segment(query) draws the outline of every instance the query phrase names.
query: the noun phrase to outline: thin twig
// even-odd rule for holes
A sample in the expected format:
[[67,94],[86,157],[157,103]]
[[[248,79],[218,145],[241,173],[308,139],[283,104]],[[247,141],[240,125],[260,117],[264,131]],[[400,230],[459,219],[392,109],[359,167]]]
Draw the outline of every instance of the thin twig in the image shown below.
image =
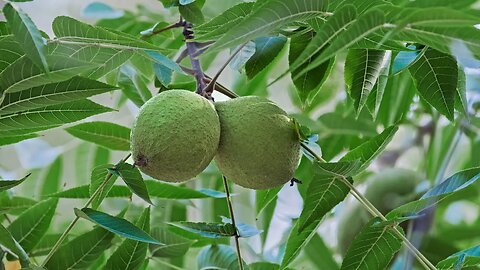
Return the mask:
[[185,21],[184,21],[180,18],[181,19],[177,22],[160,29],[153,31],[149,34],[143,35],[142,38],[145,39],[161,33],[168,30],[176,28],[179,28],[184,26]]
[[236,249],[237,250],[239,269],[243,270],[243,263],[239,242],[239,238],[240,236],[237,230],[231,199],[230,193],[227,180],[225,176],[222,176],[225,190],[226,192],[226,198],[228,205],[230,216],[232,223],[233,226],[235,230],[235,236],[234,234]]
[[[79,218],[77,215],[74,219],[65,230],[52,248],[41,265],[39,266],[44,267],[58,249],[62,243],[66,238],[77,222],[78,222]],[[100,193],[101,190],[107,185],[109,181],[112,177],[112,173],[108,172],[106,176],[104,181],[101,184],[95,191],[88,200],[83,207],[84,208],[88,207],[93,201]],[[128,154],[121,162],[125,162],[131,155],[132,154]]]
[[[384,221],[387,221],[386,217],[367,199],[347,180],[345,176],[338,174],[336,174],[342,182],[350,188],[350,192],[372,215],[380,218]],[[397,236],[400,237],[409,250],[413,253],[420,263],[427,269],[436,269],[436,267],[414,246],[411,243],[398,229],[394,227],[394,231]],[[309,153],[311,153],[318,161],[324,160],[310,149]],[[305,145],[301,145],[305,149],[309,149],[309,147]]]
[[216,82],[223,71],[233,59],[243,48],[247,43],[245,43],[240,46],[239,46],[235,52],[230,55],[230,56],[211,80],[210,82],[205,89],[205,92],[211,94],[215,88],[215,86]]

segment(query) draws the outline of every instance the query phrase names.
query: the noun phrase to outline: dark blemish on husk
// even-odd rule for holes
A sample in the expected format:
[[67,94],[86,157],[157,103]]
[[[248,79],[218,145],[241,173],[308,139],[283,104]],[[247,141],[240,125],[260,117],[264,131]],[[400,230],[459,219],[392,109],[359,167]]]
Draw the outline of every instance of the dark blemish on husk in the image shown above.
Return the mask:
[[146,157],[142,154],[140,154],[134,162],[134,165],[138,167],[143,167],[147,165],[147,161]]

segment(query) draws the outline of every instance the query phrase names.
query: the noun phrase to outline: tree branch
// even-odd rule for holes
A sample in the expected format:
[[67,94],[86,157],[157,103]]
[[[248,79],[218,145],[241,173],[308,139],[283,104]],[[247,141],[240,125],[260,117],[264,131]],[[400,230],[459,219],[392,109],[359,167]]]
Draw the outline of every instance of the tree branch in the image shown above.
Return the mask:
[[[77,222],[78,222],[79,218],[77,215],[74,219],[65,230],[55,244],[47,255],[40,267],[44,267],[58,249],[62,243],[66,238]],[[112,173],[108,172],[108,173],[105,178],[105,179],[101,184],[95,191],[83,207],[84,208],[88,207],[93,201],[100,193],[101,190],[107,185],[109,181],[112,177]],[[125,158],[120,161],[122,162],[126,162],[131,155],[132,154],[128,154]]]

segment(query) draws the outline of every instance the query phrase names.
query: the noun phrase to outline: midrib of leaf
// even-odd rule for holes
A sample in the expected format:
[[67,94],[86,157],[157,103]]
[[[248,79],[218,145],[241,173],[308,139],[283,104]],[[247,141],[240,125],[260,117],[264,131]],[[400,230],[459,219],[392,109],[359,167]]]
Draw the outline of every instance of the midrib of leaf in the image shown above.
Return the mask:
[[[434,94],[437,92],[442,90],[442,88],[440,84],[439,83],[437,74],[434,69],[428,58],[427,58],[424,53],[421,57],[421,58],[425,58],[426,63],[428,63],[429,67],[435,78],[435,83],[437,84],[438,88],[438,89]],[[449,114],[453,114],[453,112],[451,112],[445,99],[445,96],[442,94],[441,93],[442,100],[445,106],[449,113]]]
[[109,236],[109,232],[107,231],[105,231],[105,232],[102,238],[101,238],[97,241],[96,241],[94,245],[92,245],[90,249],[85,253],[72,265],[68,268],[67,268],[68,270],[72,269],[76,269],[74,267],[80,263],[84,261],[83,260],[86,256],[90,255],[90,252],[100,245],[103,240],[108,236]]
[[419,34],[424,34],[431,35],[442,38],[449,39],[453,42],[454,41],[458,41],[467,44],[472,47],[480,48],[480,44],[474,41],[467,40],[456,37],[449,36],[438,33],[437,32],[424,30],[417,28],[406,27],[405,29],[409,31],[415,32],[419,32]]
[[[369,247],[365,253],[365,254],[358,262],[357,268],[355,268],[355,270],[359,270],[361,268],[359,268],[365,261],[365,260],[370,253],[373,249],[375,246],[383,236],[388,230],[388,226],[386,226],[382,231],[382,233],[378,236],[373,244],[369,245]],[[344,267],[348,267],[351,265],[348,265]],[[365,246],[361,246],[362,248]]]
[[113,141],[118,141],[129,144],[131,140],[123,138],[114,136],[112,135],[114,134],[110,135],[105,134],[90,132],[85,130],[77,129],[74,131],[76,132],[90,135],[94,135],[98,138],[101,138],[110,139]]
[[39,220],[31,229],[27,231],[27,234],[23,234],[25,235],[19,240],[17,241],[20,243],[28,237],[43,221],[49,212],[50,209],[57,206],[55,205],[57,204],[53,204],[42,214],[40,219]]

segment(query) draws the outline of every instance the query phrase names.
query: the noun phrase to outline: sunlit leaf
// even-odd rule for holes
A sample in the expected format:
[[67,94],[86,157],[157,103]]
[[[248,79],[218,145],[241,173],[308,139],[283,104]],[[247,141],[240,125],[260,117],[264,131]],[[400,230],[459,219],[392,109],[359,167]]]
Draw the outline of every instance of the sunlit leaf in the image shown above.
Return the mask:
[[129,128],[112,123],[108,122],[99,121],[95,122],[91,122],[83,123],[64,129],[69,133],[74,136],[83,140],[94,143],[112,150],[117,150],[128,151],[130,148],[130,130]]
[[47,65],[45,42],[40,32],[28,15],[21,10],[15,7],[11,4],[6,4],[3,11],[12,32],[20,46],[21,46],[28,56],[38,67],[48,72],[49,68],[48,63]]

